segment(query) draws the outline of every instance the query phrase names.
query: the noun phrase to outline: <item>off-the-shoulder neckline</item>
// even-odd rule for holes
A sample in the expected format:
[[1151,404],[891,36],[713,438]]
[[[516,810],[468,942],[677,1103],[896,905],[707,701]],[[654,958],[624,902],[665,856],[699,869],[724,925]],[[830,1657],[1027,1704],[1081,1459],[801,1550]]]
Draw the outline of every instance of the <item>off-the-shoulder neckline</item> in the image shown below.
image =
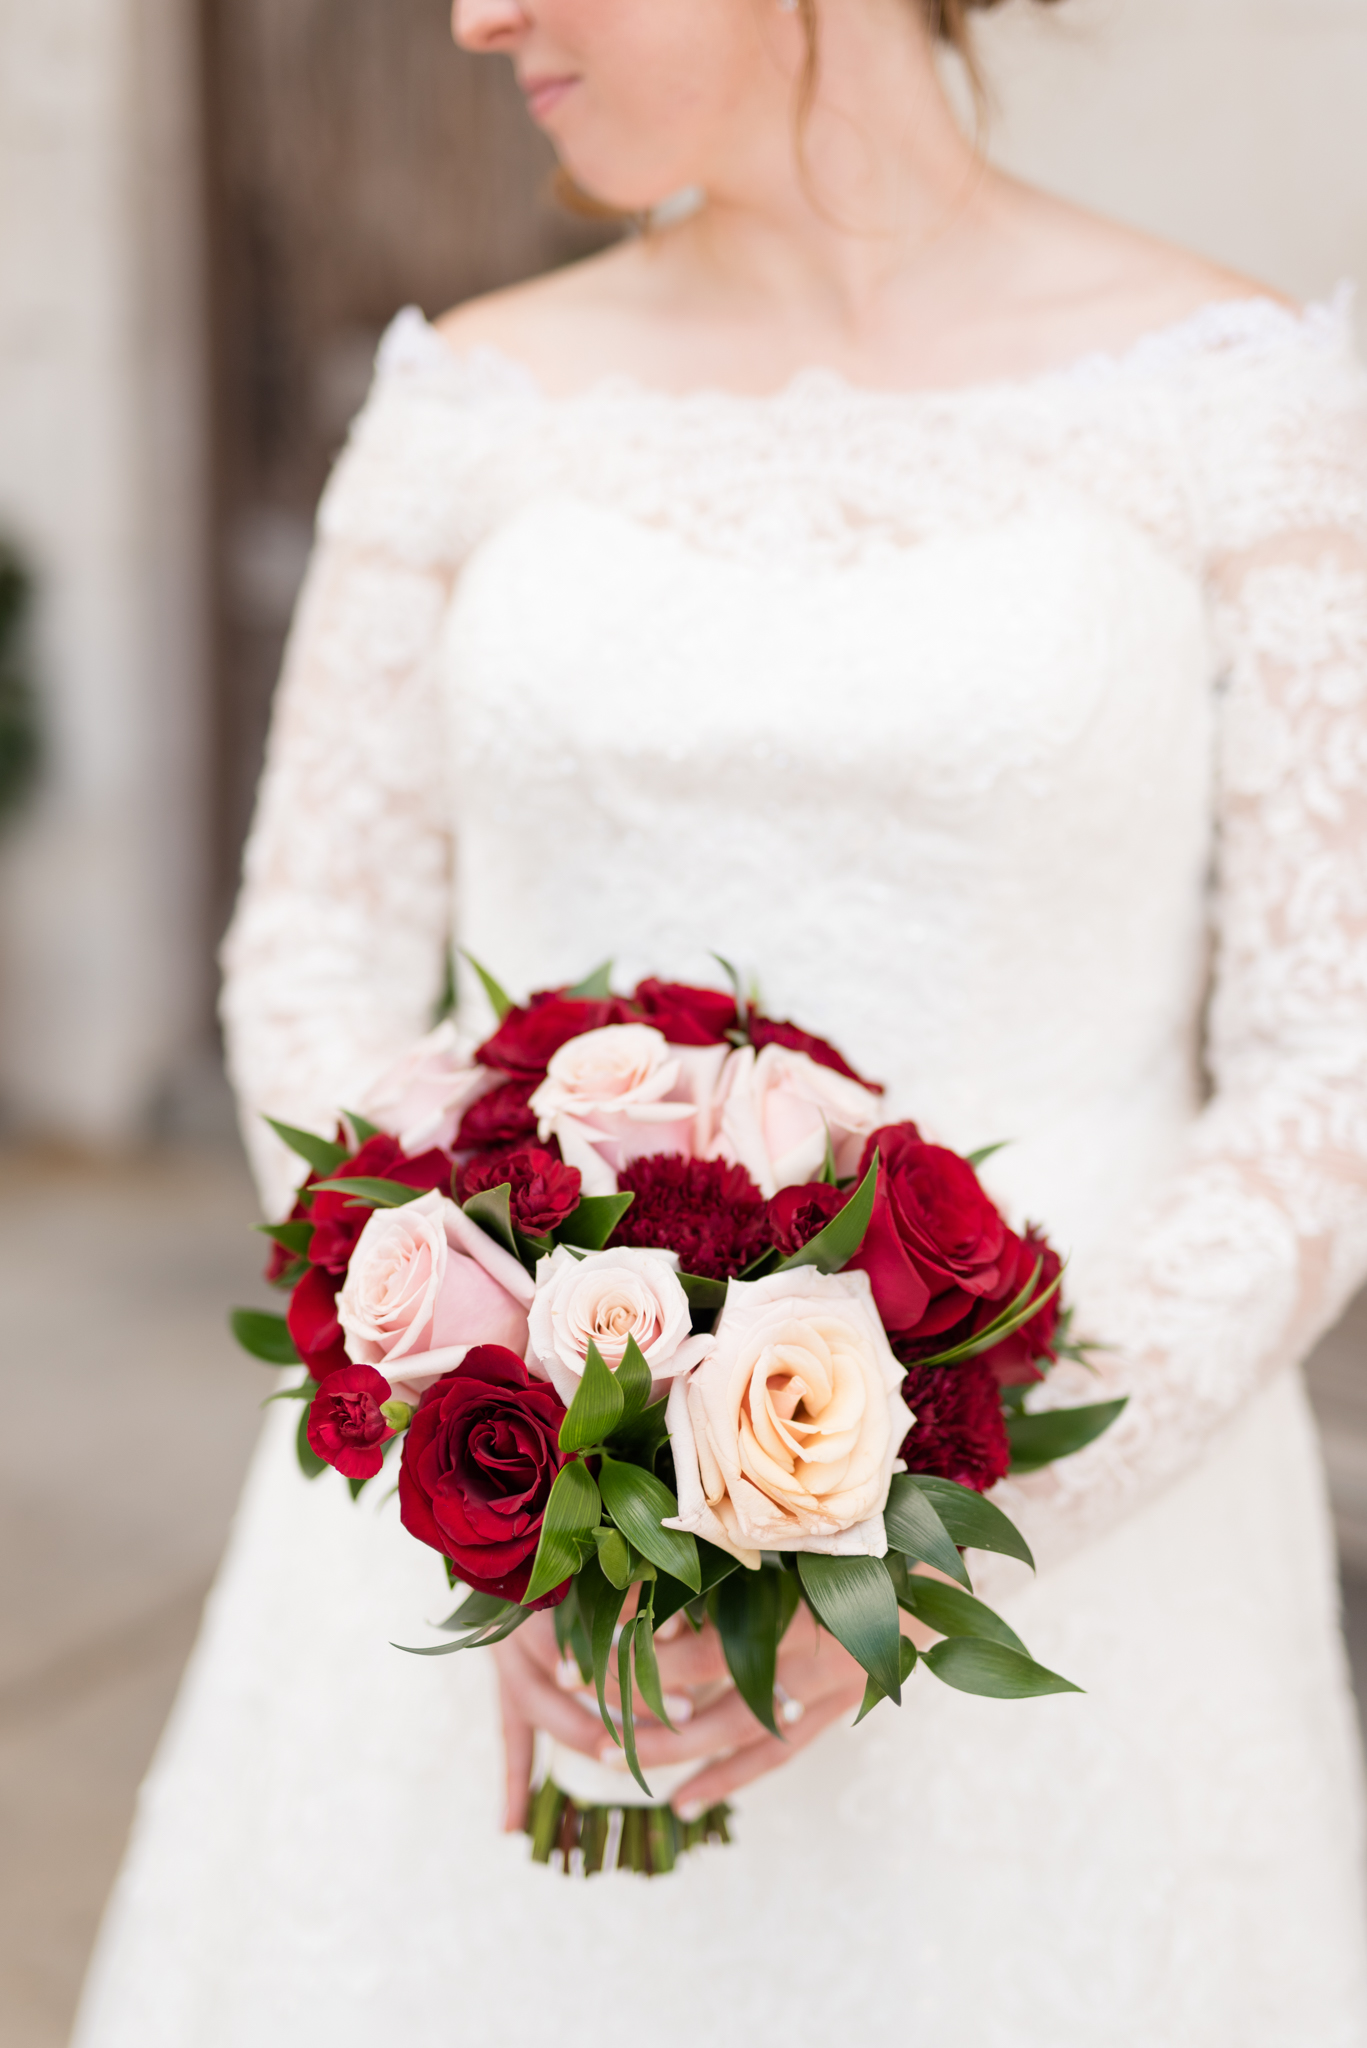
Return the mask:
[[458,351],[416,306],[408,306],[397,315],[383,337],[377,358],[378,375],[416,371],[448,379],[459,392],[518,397],[545,407],[567,409],[617,400],[647,406],[688,409],[701,405],[738,410],[776,408],[820,393],[850,403],[940,409],[1075,390],[1175,369],[1203,355],[1250,355],[1278,341],[1351,346],[1355,286],[1345,279],[1329,298],[1297,306],[1268,294],[1214,299],[1179,319],[1147,331],[1121,349],[1089,351],[1068,362],[1027,375],[946,386],[882,387],[862,385],[835,368],[815,365],[799,369],[781,385],[767,392],[745,392],[714,385],[673,392],[623,372],[608,372],[570,393],[553,392],[524,360],[499,345],[481,343]]

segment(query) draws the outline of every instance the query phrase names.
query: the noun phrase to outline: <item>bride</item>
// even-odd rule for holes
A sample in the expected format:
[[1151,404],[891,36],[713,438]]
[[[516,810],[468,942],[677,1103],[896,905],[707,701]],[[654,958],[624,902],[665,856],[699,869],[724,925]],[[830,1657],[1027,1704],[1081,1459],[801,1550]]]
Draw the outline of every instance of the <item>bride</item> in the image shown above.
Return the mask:
[[[240,908],[225,952],[230,1053],[265,1202],[283,1212],[295,1172],[260,1113],[321,1128],[429,1024],[450,932],[517,990],[574,979],[612,952],[620,973],[706,978],[711,948],[755,968],[772,1014],[798,1013],[889,1083],[891,1105],[961,1150],[1012,1139],[987,1171],[1000,1201],[1069,1242],[1080,1325],[1104,1345],[1098,1379],[1061,1368],[1048,1399],[1131,1397],[1122,1422],[1090,1452],[1003,1491],[1042,1568],[979,1560],[984,1592],[1086,1696],[1003,1706],[914,1681],[904,1704],[849,1732],[864,1680],[837,1646],[796,1631],[779,1674],[793,1715],[781,1744],[707,1686],[721,1667],[708,1635],[662,1651],[682,1727],[643,1735],[647,1765],[709,1760],[679,1802],[734,1798],[736,1846],[693,1856],[671,1879],[570,1882],[528,1863],[522,1819],[535,1730],[595,1759],[604,1740],[534,1622],[498,1653],[432,1665],[389,1648],[443,1611],[436,1559],[330,1477],[310,1490],[292,1467],[288,1420],[271,1420],[107,1922],[76,2037],[82,2048],[499,2048],[531,2039],[1026,2048],[1364,2048],[1367,2031],[1360,1783],[1321,1474],[1297,1363],[1367,1273],[1367,395],[1342,308],[1309,310],[988,171],[964,138],[937,83],[935,32],[965,47],[964,0],[928,15],[920,0],[456,0],[459,41],[508,60],[576,184],[649,225],[610,254],[427,323],[401,314],[329,492],[287,659]],[[481,1027],[480,990],[461,985],[461,1018]]]

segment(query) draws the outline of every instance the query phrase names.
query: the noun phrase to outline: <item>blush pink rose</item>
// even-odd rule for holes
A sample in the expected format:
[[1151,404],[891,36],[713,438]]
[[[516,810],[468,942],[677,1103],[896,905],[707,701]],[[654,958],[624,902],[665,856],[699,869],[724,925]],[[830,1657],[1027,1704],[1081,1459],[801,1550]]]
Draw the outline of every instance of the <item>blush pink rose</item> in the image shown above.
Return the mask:
[[398,1398],[415,1403],[426,1386],[458,1366],[471,1345],[500,1345],[525,1356],[534,1283],[520,1264],[439,1191],[433,1191],[402,1207],[375,1211],[361,1233],[336,1305],[348,1357],[384,1372]]
[[434,1147],[450,1152],[467,1108],[497,1084],[501,1077],[474,1061],[473,1048],[459,1033],[453,1021],[448,1020],[439,1025],[373,1083],[355,1106],[357,1112],[383,1132],[395,1137],[406,1154],[415,1154]]
[[664,1153],[694,1158],[710,1140],[713,1099],[727,1052],[726,1045],[671,1046],[654,1027],[636,1023],[610,1025],[585,1033],[561,1046],[550,1059],[546,1077],[530,1099],[542,1141],[557,1138],[566,1164],[579,1169],[586,1197],[615,1193],[617,1171],[637,1158]]
[[782,1188],[816,1181],[823,1171],[829,1139],[841,1177],[855,1173],[865,1141],[883,1117],[880,1101],[868,1089],[797,1051],[772,1043],[758,1052],[748,1045],[731,1053],[720,1079],[712,1152],[741,1165],[769,1200]]

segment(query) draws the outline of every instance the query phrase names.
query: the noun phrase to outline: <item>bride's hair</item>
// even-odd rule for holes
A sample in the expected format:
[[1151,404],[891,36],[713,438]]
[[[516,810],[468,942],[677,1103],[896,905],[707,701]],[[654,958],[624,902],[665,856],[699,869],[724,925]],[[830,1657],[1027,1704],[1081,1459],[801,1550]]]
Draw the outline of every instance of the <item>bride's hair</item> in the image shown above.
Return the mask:
[[[973,12],[990,10],[1002,4],[1004,0],[912,0],[921,8],[933,36],[951,46],[962,61],[968,74],[981,116],[985,102],[985,93],[974,47],[970,17]],[[796,10],[800,16],[807,39],[807,59],[799,88],[799,125],[804,125],[816,92],[819,63],[819,0],[796,0]],[[1036,4],[1057,4],[1057,0],[1036,0]]]

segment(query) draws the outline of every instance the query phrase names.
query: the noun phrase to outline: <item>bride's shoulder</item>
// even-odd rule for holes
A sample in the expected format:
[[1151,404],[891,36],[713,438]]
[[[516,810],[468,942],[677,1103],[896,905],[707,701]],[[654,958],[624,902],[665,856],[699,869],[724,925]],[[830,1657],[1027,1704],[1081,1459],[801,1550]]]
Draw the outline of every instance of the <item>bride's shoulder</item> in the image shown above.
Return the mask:
[[433,321],[434,330],[457,357],[489,350],[515,361],[548,390],[564,390],[591,380],[603,362],[605,338],[632,295],[633,249],[625,244],[557,270],[465,302]]

